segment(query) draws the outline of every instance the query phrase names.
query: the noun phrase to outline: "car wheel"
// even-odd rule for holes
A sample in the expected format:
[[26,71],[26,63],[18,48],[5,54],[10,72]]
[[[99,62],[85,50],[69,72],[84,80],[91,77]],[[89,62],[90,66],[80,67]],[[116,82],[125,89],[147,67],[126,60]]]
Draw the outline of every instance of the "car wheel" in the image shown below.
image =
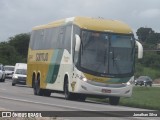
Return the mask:
[[15,86],[15,83],[12,83],[12,86]]
[[4,77],[3,82],[5,82],[5,78]]
[[0,79],[0,82],[2,82],[2,79]]
[[144,84],[147,88],[147,83],[145,83]]
[[4,79],[2,75],[2,79],[1,77],[0,82],[4,82],[5,81],[5,77]]

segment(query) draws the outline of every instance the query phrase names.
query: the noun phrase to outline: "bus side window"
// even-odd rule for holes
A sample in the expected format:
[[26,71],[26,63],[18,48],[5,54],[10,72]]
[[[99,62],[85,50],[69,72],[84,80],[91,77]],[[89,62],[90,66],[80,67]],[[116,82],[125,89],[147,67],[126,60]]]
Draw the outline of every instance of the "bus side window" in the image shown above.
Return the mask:
[[51,43],[50,43],[52,47],[50,48],[57,49],[58,48],[57,44],[58,46],[58,39],[59,27],[55,27],[57,28],[51,28]]
[[43,30],[37,30],[32,34],[34,34],[32,38],[33,38],[32,42],[33,41],[32,45],[33,43],[33,49],[36,50],[41,49],[41,46],[44,35],[43,34]]
[[61,26],[59,32],[58,37],[58,41],[57,44],[58,42],[58,47],[59,49],[63,49],[64,47],[64,37],[65,27],[62,26],[62,28]]
[[64,49],[68,50],[69,54],[71,51],[71,30],[72,26],[70,25],[68,26],[66,26],[65,34],[64,39]]

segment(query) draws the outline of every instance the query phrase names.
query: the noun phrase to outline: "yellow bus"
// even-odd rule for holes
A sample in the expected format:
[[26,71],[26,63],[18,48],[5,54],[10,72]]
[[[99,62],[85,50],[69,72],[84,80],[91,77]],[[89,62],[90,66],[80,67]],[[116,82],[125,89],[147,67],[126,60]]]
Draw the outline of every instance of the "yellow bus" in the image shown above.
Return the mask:
[[102,97],[109,98],[109,103],[112,105],[118,105],[120,97],[130,97],[132,93],[132,87],[134,80],[135,53],[136,45],[138,46],[138,56],[140,59],[143,55],[143,47],[139,42],[135,40],[133,33],[130,27],[124,23],[116,20],[107,20],[100,18],[78,17],[71,17],[73,18],[68,18],[49,23],[49,24],[37,26],[32,29],[31,37],[29,47],[28,54],[27,85],[33,88],[35,95],[46,96],[50,96],[52,92],[60,92],[64,93],[65,99],[72,100],[77,100],[84,101],[88,96],[95,97]]

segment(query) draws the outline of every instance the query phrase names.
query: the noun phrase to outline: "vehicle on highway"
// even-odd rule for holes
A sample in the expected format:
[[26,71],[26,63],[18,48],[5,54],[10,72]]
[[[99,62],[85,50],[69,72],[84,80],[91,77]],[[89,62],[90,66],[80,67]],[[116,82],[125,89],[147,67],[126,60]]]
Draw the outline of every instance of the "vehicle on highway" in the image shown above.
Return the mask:
[[143,86],[141,85],[148,86],[146,85],[152,86],[152,79],[148,76],[140,76],[139,78],[135,80],[135,85],[138,85]]
[[4,66],[6,78],[12,78],[14,71],[15,66],[7,65]]
[[0,82],[5,82],[5,72],[4,67],[1,63],[0,65]]
[[138,47],[138,58],[142,58],[143,54],[143,48],[141,44],[134,38],[133,32],[129,26],[122,22],[115,20],[107,20],[99,18],[79,17],[74,17],[56,21],[45,25],[35,26],[32,30],[28,53],[27,84],[28,86],[33,87],[34,93],[36,95],[46,96],[50,96],[52,92],[63,92],[65,96],[65,99],[78,100],[84,101],[88,96],[95,97],[102,97],[109,98],[109,103],[113,105],[117,105],[119,103],[120,97],[130,97],[132,93],[132,87],[134,83],[134,74],[135,54],[136,44]]
[[15,86],[17,84],[21,84],[25,85],[26,83],[27,69],[27,64],[25,63],[16,63],[13,75],[12,80],[12,86]]

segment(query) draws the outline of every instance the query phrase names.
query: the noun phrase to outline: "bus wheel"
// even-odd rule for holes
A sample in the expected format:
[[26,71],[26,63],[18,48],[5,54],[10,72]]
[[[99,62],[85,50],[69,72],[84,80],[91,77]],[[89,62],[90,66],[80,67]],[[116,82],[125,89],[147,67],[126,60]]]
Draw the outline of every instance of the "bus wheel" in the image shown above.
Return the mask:
[[109,104],[112,105],[118,105],[119,103],[120,97],[109,97]]
[[86,96],[84,95],[80,95],[78,100],[81,101],[85,101],[86,100]]
[[64,83],[64,91],[65,99],[68,100],[72,100],[73,95],[72,97],[72,93],[69,92],[68,87],[68,80],[65,80]]
[[51,96],[51,91],[49,90],[44,90],[43,92],[44,96],[49,97]]
[[35,82],[34,85],[33,89],[34,91],[35,96],[36,95],[43,96],[43,91],[40,87],[40,77],[38,77],[37,80],[33,81]]

